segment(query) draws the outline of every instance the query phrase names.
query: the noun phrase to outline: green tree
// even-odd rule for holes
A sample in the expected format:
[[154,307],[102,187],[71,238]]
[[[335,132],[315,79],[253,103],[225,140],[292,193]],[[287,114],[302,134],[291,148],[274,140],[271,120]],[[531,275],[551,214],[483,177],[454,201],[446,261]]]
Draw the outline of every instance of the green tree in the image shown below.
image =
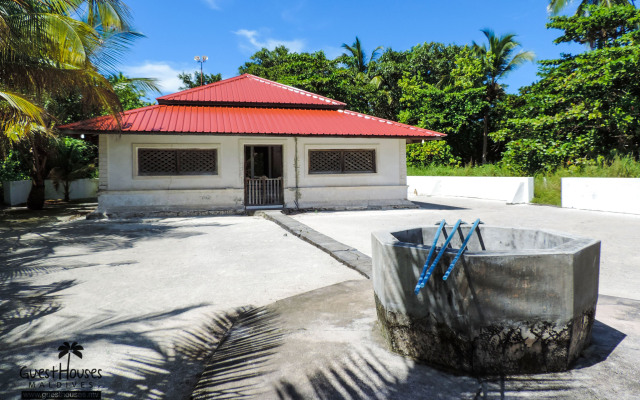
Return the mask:
[[[105,109],[100,104],[88,103],[84,100],[81,92],[77,91],[73,91],[68,93],[51,95],[44,103],[46,111],[53,117],[58,124],[66,124],[109,114],[109,110]],[[106,78],[111,85],[123,111],[125,111],[154,104],[145,100],[149,92],[159,92],[155,84],[155,80],[143,78],[130,78],[125,76],[121,71]]]
[[[148,92],[160,92],[156,84],[156,80],[147,78],[134,78],[126,77],[121,71],[116,74],[108,76],[109,83],[111,84],[123,110],[125,111],[155,104],[144,100],[147,96]],[[106,110],[102,110],[102,115],[106,114]]]
[[129,30],[128,9],[120,0],[8,0],[0,3],[0,127],[4,135],[14,140],[24,140],[30,145],[34,168],[32,193],[29,197],[28,208],[41,209],[44,203],[44,166],[46,162],[46,151],[35,147],[48,141],[38,136],[50,134],[53,121],[43,106],[45,100],[52,95],[79,92],[84,103],[99,105],[118,118],[121,108],[117,97],[109,82],[98,71],[112,68],[128,43],[140,35]]
[[[484,85],[484,67],[481,60],[473,56],[472,50],[467,47],[456,47],[439,53],[450,55],[449,51],[457,52],[456,56],[451,62],[452,68],[449,72],[441,71],[435,75],[431,74],[424,76],[422,71],[416,74],[407,73],[398,83],[402,91],[401,103],[403,108],[399,113],[399,121],[448,134],[446,140],[454,157],[469,162],[477,161],[481,156],[480,148],[483,128],[482,117],[488,105]],[[438,64],[442,62],[431,59],[430,63]],[[436,46],[434,47],[444,51],[444,47]]]
[[214,74],[202,74],[198,71],[194,71],[194,73],[192,74],[184,72],[178,74],[178,78],[184,83],[180,88],[182,90],[193,88],[201,86],[201,78],[202,80],[202,85],[206,85],[212,83],[222,80],[222,77],[220,73]]
[[70,185],[73,180],[79,179],[90,178],[96,170],[95,163],[95,159],[97,152],[95,146],[85,141],[68,137],[64,137],[55,140],[53,156],[49,159],[51,160],[49,176],[56,190],[61,186],[63,187],[64,201],[70,201]]
[[[556,42],[572,41],[580,43],[588,42],[602,31],[609,32],[610,38],[600,40],[599,44],[595,49],[575,55],[564,55],[561,59],[540,61],[540,80],[529,87],[521,89],[521,96],[513,99],[510,105],[510,114],[499,131],[494,133],[494,140],[504,141],[506,148],[502,161],[506,166],[530,173],[545,170],[552,170],[560,166],[581,165],[603,157],[608,158],[616,154],[638,156],[640,145],[640,34],[637,27],[640,22],[640,11],[631,6],[588,7],[588,16],[552,17],[548,27],[564,30],[563,34]],[[599,27],[594,21],[600,21]]]
[[519,42],[515,40],[515,34],[508,34],[501,36],[496,36],[494,32],[488,29],[482,30],[488,42],[488,46],[485,44],[479,45],[473,41],[472,47],[474,54],[482,61],[485,76],[484,81],[486,92],[486,98],[487,105],[484,110],[483,121],[482,150],[482,164],[486,163],[487,159],[488,138],[491,110],[495,107],[496,103],[500,96],[504,94],[504,90],[499,81],[516,68],[528,61],[532,61],[534,57],[534,53],[529,51],[523,51],[516,53],[516,49],[520,46]]
[[[601,5],[607,7],[612,7],[618,5],[628,5],[630,4],[635,6],[635,0],[582,0],[577,10],[576,15],[586,15],[588,12],[588,6],[595,5]],[[552,15],[556,15],[559,13],[571,3],[575,0],[549,0],[548,10]]]
[[357,78],[367,83],[370,83],[379,88],[382,83],[382,76],[376,73],[376,61],[384,47],[380,46],[376,47],[372,52],[370,56],[367,56],[357,35],[354,42],[351,46],[343,43],[342,47],[347,51],[339,59],[353,70]]
[[376,47],[372,52],[370,56],[367,56],[357,35],[354,42],[351,46],[343,42],[342,47],[347,51],[342,55],[347,56],[343,59],[347,65],[360,73],[367,74],[369,71],[372,64],[378,58],[380,51],[384,48],[381,46]]

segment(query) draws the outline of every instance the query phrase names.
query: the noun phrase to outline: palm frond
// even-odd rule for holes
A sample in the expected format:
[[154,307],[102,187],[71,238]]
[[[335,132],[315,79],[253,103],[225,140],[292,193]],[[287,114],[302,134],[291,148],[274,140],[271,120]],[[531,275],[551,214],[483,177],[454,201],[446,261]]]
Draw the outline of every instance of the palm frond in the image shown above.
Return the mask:
[[556,15],[571,3],[574,1],[572,0],[550,0],[549,4],[547,7],[547,11],[552,15]]
[[35,104],[30,100],[23,96],[17,93],[0,89],[0,99],[5,101],[13,111],[14,116],[8,122],[14,124],[20,122],[33,122],[44,125],[45,116],[46,114],[45,110]]

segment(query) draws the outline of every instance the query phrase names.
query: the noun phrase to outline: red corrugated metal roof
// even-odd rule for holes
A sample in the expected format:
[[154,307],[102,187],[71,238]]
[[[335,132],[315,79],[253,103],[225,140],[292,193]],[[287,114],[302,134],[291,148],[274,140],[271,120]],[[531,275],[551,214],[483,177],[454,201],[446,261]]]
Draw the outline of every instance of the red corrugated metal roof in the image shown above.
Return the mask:
[[163,96],[157,98],[159,104],[207,103],[209,105],[225,105],[229,106],[238,105],[250,106],[261,105],[306,106],[322,108],[344,108],[346,104],[329,98],[248,74],[206,85]]
[[[432,138],[445,136],[444,134],[346,110],[257,108],[243,107],[155,105],[125,112],[122,119],[122,133],[234,134],[257,135],[310,135]],[[113,117],[107,116],[60,126],[60,129],[79,131],[98,131],[118,132]]]
[[150,106],[125,112],[122,116],[122,132],[118,128],[113,117],[107,116],[60,126],[60,130],[77,131],[140,133],[221,134],[367,136],[433,138],[447,136],[440,133],[345,110],[345,104],[331,99],[251,75],[247,74],[237,77],[158,98],[159,105]]

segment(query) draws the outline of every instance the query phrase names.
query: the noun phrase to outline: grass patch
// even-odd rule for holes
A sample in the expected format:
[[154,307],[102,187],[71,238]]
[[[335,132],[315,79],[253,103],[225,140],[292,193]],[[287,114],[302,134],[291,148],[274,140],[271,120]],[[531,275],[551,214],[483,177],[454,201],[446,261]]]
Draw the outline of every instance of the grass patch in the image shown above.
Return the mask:
[[[565,177],[608,177],[631,178],[640,178],[640,162],[636,161],[631,157],[615,157],[612,161],[589,165],[575,166],[557,169],[554,173],[538,174],[534,176],[534,194],[533,203],[561,206],[561,179]],[[488,164],[481,166],[451,167],[447,166],[407,167],[407,175],[412,176],[477,176],[502,177],[525,176],[517,173],[512,170],[492,164]]]
[[554,174],[549,176],[538,175],[534,176],[534,196],[531,203],[561,206],[561,176],[557,174]]
[[504,168],[502,168],[494,164],[487,164],[480,166],[470,166],[470,165],[463,167],[439,166],[435,165],[431,166],[421,167],[407,166],[407,175],[412,176],[489,176],[494,177],[517,176],[522,176]]

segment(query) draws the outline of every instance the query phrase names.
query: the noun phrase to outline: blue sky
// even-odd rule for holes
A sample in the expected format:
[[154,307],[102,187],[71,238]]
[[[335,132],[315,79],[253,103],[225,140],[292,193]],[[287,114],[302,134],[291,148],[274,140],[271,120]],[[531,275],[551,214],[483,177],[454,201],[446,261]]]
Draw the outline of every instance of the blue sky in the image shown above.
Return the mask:
[[[272,48],[282,43],[294,51],[312,51],[323,50],[331,58],[342,53],[341,44],[352,43],[358,35],[368,53],[379,45],[401,51],[423,42],[470,44],[473,40],[481,44],[485,38],[479,29],[490,28],[498,34],[515,33],[524,50],[535,51],[537,59],[555,58],[561,53],[577,52],[585,50],[577,45],[556,45],[551,42],[559,35],[559,31],[545,29],[548,18],[545,0],[372,1],[358,2],[323,0],[243,0],[153,0],[125,0],[133,12],[135,29],[147,36],[137,41],[123,59],[121,68],[126,75],[133,77],[153,77],[159,79],[165,94],[177,91],[180,84],[177,78],[178,72],[196,70],[200,66],[192,59],[197,55],[206,55],[210,59],[203,65],[206,73],[221,73],[224,79],[237,76],[239,67],[256,51],[263,47]],[[537,66],[531,63],[512,73],[506,80],[510,93],[537,80]]]

